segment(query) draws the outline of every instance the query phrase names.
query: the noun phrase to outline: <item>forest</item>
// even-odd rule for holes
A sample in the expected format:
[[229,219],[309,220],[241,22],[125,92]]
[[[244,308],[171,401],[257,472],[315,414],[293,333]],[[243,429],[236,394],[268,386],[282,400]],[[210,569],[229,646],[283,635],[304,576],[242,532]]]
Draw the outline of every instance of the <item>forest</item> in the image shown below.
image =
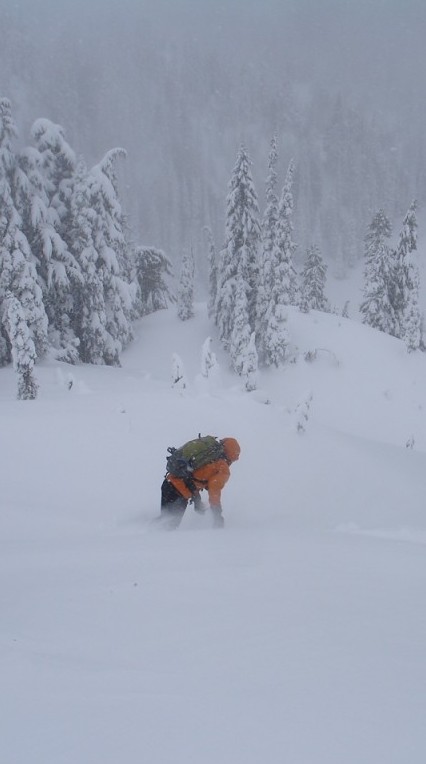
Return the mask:
[[[194,316],[195,259],[192,247],[183,256],[176,297],[166,279],[172,275],[172,263],[161,250],[133,245],[129,237],[117,189],[116,164],[126,154],[122,148],[111,149],[98,164],[89,169],[81,158],[78,162],[60,127],[43,118],[36,121],[31,130],[33,145],[14,153],[13,144],[16,132],[8,99],[0,99],[0,362],[4,365],[12,360],[18,377],[18,398],[31,399],[38,395],[33,373],[34,363],[48,352],[58,360],[120,366],[120,354],[133,338],[132,321],[178,300],[178,319],[185,321]],[[251,161],[245,146],[241,145],[228,187],[224,246],[217,252],[210,228],[204,229],[209,241],[208,310],[236,373],[244,378],[247,391],[254,390],[258,366],[281,365],[288,359],[287,308],[292,305],[307,313],[311,309],[331,311],[325,292],[326,266],[316,245],[310,246],[301,275],[294,264],[293,189],[294,161],[290,161],[281,194],[277,196],[277,141],[271,140],[266,196],[268,200],[261,220],[251,169]],[[383,210],[377,212],[366,235],[364,300],[361,309],[365,323],[404,340],[409,351],[423,349],[422,314],[419,304],[420,275],[415,255],[417,247],[416,201],[406,213],[396,249],[390,248],[391,225]]]
[[[6,35],[1,49],[0,108],[0,362],[16,364],[22,398],[36,395],[30,368],[48,352],[61,361],[119,365],[121,352],[132,340],[134,320],[177,301],[180,320],[191,318],[195,296],[205,300],[234,370],[249,382],[257,365],[278,365],[287,359],[286,306],[333,311],[326,293],[327,270],[335,279],[351,279],[351,269],[364,262],[363,298],[359,309],[363,322],[404,340],[409,350],[423,349],[419,267],[415,257],[417,245],[417,216],[426,194],[423,118],[424,105],[412,84],[421,41],[416,24],[422,8],[413,1],[402,11],[390,2],[381,4],[386,15],[362,2],[356,11],[327,0],[318,13],[310,2],[267,3],[261,10],[255,2],[222,4],[162,1],[155,10],[148,0],[139,6],[107,4],[104,14],[96,2],[71,8],[41,2],[37,12],[24,2],[0,11]],[[401,60],[394,55],[406,42]]]
[[32,124],[41,117],[63,126],[69,144],[93,166],[113,147],[124,147],[128,156],[118,170],[123,206],[137,241],[163,249],[173,262],[179,262],[184,249],[192,246],[199,272],[198,287],[202,292],[206,284],[204,226],[210,226],[219,247],[223,245],[227,186],[239,145],[244,142],[253,161],[253,178],[263,207],[270,140],[277,135],[279,158],[277,169],[281,186],[291,158],[294,162],[294,219],[297,261],[303,262],[306,249],[315,241],[337,275],[348,278],[352,264],[362,256],[365,231],[374,213],[382,207],[395,225],[415,198],[421,209],[426,195],[425,101],[421,78],[426,10],[421,0],[410,0],[403,4],[390,0],[349,2],[338,0],[266,0],[260,4],[251,0],[169,0],[62,2],[20,0],[0,6],[0,94],[11,101],[21,145],[27,145]]

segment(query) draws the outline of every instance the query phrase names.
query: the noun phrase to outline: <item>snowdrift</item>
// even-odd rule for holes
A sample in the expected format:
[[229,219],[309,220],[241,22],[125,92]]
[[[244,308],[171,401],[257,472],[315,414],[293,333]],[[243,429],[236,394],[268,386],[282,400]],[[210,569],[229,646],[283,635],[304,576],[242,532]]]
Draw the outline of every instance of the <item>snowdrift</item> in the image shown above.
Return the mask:
[[[424,500],[426,484],[426,356],[407,353],[402,343],[337,315],[289,313],[290,361],[284,368],[261,372],[255,393],[244,393],[219,346],[215,346],[221,373],[212,381],[200,376],[200,352],[206,337],[215,334],[200,303],[194,320],[180,323],[171,309],[139,321],[136,342],[124,353],[122,368],[77,367],[46,361],[36,368],[41,393],[36,401],[17,401],[12,369],[0,369],[2,497],[1,530],[1,759],[9,764],[138,764],[143,760],[159,764],[253,764],[288,761],[297,764],[422,764],[426,753],[425,714],[426,623],[423,614],[426,577]],[[167,446],[178,445],[199,432],[239,438],[243,452],[223,493],[225,531],[211,531],[208,518],[188,511],[177,533],[156,532],[150,522],[157,514]],[[183,395],[171,388],[171,355],[178,352],[185,365],[188,387]]]

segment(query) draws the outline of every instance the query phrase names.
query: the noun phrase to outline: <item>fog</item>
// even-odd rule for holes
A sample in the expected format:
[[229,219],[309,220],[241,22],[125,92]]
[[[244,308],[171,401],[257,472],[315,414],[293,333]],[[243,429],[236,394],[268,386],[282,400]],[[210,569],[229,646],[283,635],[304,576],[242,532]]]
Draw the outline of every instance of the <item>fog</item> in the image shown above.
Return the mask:
[[219,247],[222,242],[227,185],[241,140],[250,152],[261,209],[271,136],[278,135],[280,183],[292,156],[296,161],[295,222],[299,259],[309,243],[315,241],[338,272],[344,275],[361,254],[363,233],[377,207],[384,207],[395,225],[415,196],[421,207],[426,195],[425,150],[425,62],[426,4],[420,0],[211,0],[81,0],[71,2],[43,0],[0,1],[0,95],[10,98],[21,144],[28,145],[31,123],[40,116],[62,124],[71,147],[93,164],[111,147],[123,146],[129,154],[119,173],[122,195],[135,241],[161,247],[176,261],[184,247],[193,245],[202,261],[204,225],[211,226]]

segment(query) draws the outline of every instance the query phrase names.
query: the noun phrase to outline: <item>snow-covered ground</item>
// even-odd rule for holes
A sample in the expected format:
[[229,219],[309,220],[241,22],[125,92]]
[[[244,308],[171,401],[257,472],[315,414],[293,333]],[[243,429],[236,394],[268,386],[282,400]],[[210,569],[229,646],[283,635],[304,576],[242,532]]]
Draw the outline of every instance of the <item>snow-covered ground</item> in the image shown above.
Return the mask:
[[[196,319],[182,324],[171,309],[148,317],[137,324],[138,338],[123,356],[123,368],[73,367],[48,361],[36,368],[41,390],[38,400],[17,402],[12,369],[0,369],[1,466],[0,567],[1,620],[0,764],[398,764],[423,764],[426,759],[426,355],[406,353],[403,343],[335,315],[291,313],[289,323],[295,361],[282,370],[262,373],[256,393],[245,393],[216,345],[222,378],[209,386],[200,376],[201,346],[212,330],[199,304]],[[159,532],[149,521],[157,515],[167,448],[199,434],[237,437],[243,452],[223,493],[225,531],[210,530],[208,517],[188,511],[178,532]],[[183,397],[170,388],[172,352],[182,356],[189,385]]]

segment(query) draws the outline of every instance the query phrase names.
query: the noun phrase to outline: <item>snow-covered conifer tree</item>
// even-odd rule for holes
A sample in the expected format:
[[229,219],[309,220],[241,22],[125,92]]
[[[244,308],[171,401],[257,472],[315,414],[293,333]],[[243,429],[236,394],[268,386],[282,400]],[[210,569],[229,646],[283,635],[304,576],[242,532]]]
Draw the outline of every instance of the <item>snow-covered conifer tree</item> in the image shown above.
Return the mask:
[[[10,102],[6,99],[0,99],[0,316],[4,315],[6,295],[10,294],[18,299],[22,307],[31,337],[34,342],[36,355],[41,356],[47,350],[47,318],[43,303],[42,293],[37,281],[37,276],[27,239],[22,230],[22,220],[15,203],[15,193],[17,169],[17,161],[13,149],[13,141],[16,135],[16,130],[12,119]],[[0,363],[7,363],[10,359],[7,335],[0,325],[0,334],[3,334],[3,340],[0,344],[1,355]]]
[[121,351],[129,343],[133,336],[131,318],[135,296],[135,290],[128,280],[130,251],[124,235],[125,221],[119,200],[115,172],[115,163],[117,158],[126,156],[126,151],[118,148],[107,152],[103,159],[89,171],[87,178],[89,186],[89,204],[94,216],[93,222],[94,230],[93,238],[98,256],[97,269],[103,285],[106,320],[106,327],[110,340],[104,351],[104,362],[109,365],[119,365]]
[[9,339],[14,369],[16,373],[18,390],[17,397],[21,400],[35,399],[38,391],[38,385],[34,375],[34,366],[36,358],[36,353],[35,348],[26,319],[24,310],[18,298],[9,293],[6,295],[6,317],[5,324]]
[[394,307],[392,303],[392,294],[394,290],[394,280],[396,276],[394,265],[394,259],[388,241],[391,235],[391,223],[382,209],[375,214],[365,237],[365,256],[363,300],[360,307],[363,323],[391,335],[396,334],[396,319]]
[[286,307],[280,304],[276,304],[271,300],[264,318],[263,339],[263,343],[262,347],[263,353],[263,363],[267,366],[278,366],[284,362],[289,342],[287,323],[287,311]]
[[237,286],[235,298],[234,322],[230,340],[229,348],[232,364],[235,371],[241,375],[243,371],[244,361],[251,334],[248,313],[248,306],[244,280],[240,277],[237,281]]
[[41,156],[46,185],[46,189],[49,202],[56,210],[61,224],[61,230],[67,243],[68,225],[70,221],[69,214],[74,173],[76,166],[76,158],[74,152],[66,140],[64,128],[60,125],[55,124],[47,119],[43,118],[35,121],[31,129],[31,135],[37,150]]
[[28,240],[36,267],[38,280],[43,292],[43,299],[49,321],[49,343],[55,348],[57,358],[75,363],[78,359],[77,343],[71,327],[71,318],[74,307],[74,287],[81,281],[81,275],[76,261],[61,234],[61,222],[56,208],[52,206],[48,194],[48,184],[42,170],[43,158],[36,148],[26,148],[18,157],[19,168],[17,174],[16,194],[23,223],[23,229]]
[[194,255],[192,246],[183,253],[180,273],[177,297],[177,312],[178,316],[182,321],[186,321],[194,316],[194,289],[195,267]]
[[80,358],[84,363],[103,364],[111,354],[109,349],[113,341],[106,328],[107,320],[100,257],[97,247],[97,216],[91,205],[91,188],[85,164],[81,161],[77,167],[71,202],[73,253],[78,263],[82,278],[75,290],[74,301],[73,327],[80,344],[79,349]]
[[327,267],[316,245],[312,245],[307,252],[307,258],[302,273],[301,296],[300,307],[303,312],[309,312],[309,310],[317,310],[325,312],[329,310],[329,303],[325,295],[325,288]]
[[294,163],[291,159],[286,175],[278,208],[278,216],[275,240],[273,250],[273,264],[272,268],[273,284],[273,298],[277,304],[288,305],[296,305],[298,301],[297,275],[295,270],[293,261],[296,245],[293,240],[293,197],[292,190],[294,170]]
[[258,358],[255,341],[255,333],[252,331],[248,344],[243,352],[242,371],[242,376],[244,380],[245,389],[249,392],[256,390],[257,385],[258,363]]
[[[422,336],[422,317],[418,301],[420,286],[419,272],[417,264],[412,261],[409,267],[410,271],[409,277],[412,287],[408,295],[407,303],[405,307],[404,318],[404,340],[409,351],[417,350],[423,347]],[[412,260],[412,255],[410,255],[410,260]]]
[[293,258],[295,247],[293,240],[293,226],[292,221],[293,203],[292,188],[294,168],[294,164],[291,160],[287,173],[278,207],[276,227],[271,250],[269,254],[270,262],[268,266],[268,288],[265,293],[265,306],[267,298],[268,303],[263,313],[260,331],[261,335],[258,346],[261,363],[265,365],[278,365],[284,361],[286,349],[288,344],[287,315],[287,305],[297,303],[297,292],[296,273],[293,263]]
[[207,308],[209,317],[213,317],[214,314],[217,296],[217,283],[218,279],[217,264],[217,256],[215,244],[212,231],[208,226],[204,226],[204,232],[206,236],[208,248],[209,283],[209,287]]
[[[35,121],[31,129],[31,136],[41,159],[41,163],[44,179],[44,187],[47,197],[49,207],[56,211],[56,219],[51,213],[51,221],[65,243],[67,250],[61,244],[53,254],[52,266],[56,272],[54,282],[62,283],[68,278],[72,288],[75,275],[74,262],[70,256],[72,240],[72,228],[71,201],[77,163],[75,153],[66,140],[64,127],[54,123],[47,119],[43,118]],[[62,270],[65,269],[65,277]]]
[[172,266],[170,261],[162,250],[151,247],[138,246],[135,250],[134,257],[135,279],[138,285],[137,298],[137,315],[142,316],[167,308],[169,304],[175,301],[174,297],[167,282],[167,277],[172,277]]
[[[230,345],[231,335],[235,335],[235,327],[237,294],[244,290],[248,324],[251,332],[255,327],[258,272],[257,256],[260,232],[258,203],[251,173],[251,162],[246,149],[242,144],[237,159],[229,185],[229,192],[227,198],[226,227],[226,243],[220,255],[218,275],[218,285],[215,318],[219,331],[219,335],[226,347]],[[241,296],[238,301],[240,310]],[[235,336],[233,342],[235,348]]]
[[420,281],[418,264],[415,253],[417,249],[417,237],[416,202],[414,201],[411,205],[404,219],[397,249],[397,261],[398,271],[397,275],[398,285],[398,293],[400,297],[399,314],[399,335],[406,343],[408,350],[412,351],[418,349],[421,343],[421,332],[422,318],[419,306],[419,295]]
[[276,192],[277,179],[276,166],[278,158],[276,137],[273,137],[271,144],[271,149],[269,154],[268,165],[269,172],[267,177],[265,193],[266,199],[266,204],[261,225],[261,260],[265,274],[265,279],[266,287],[268,287],[272,281],[271,268],[272,255],[275,242],[278,217],[278,207],[279,201]]
[[272,138],[268,164],[269,172],[266,182],[266,205],[261,226],[261,237],[259,271],[257,294],[256,325],[256,341],[260,363],[268,363],[268,353],[266,347],[266,336],[269,332],[269,323],[268,316],[273,284],[273,254],[275,243],[278,214],[278,198],[276,194],[277,174],[275,169],[278,157],[276,136]]
[[212,348],[212,337],[207,337],[203,344],[202,348],[201,359],[201,373],[204,378],[209,378],[212,372],[212,370],[216,369],[218,365],[216,356]]

